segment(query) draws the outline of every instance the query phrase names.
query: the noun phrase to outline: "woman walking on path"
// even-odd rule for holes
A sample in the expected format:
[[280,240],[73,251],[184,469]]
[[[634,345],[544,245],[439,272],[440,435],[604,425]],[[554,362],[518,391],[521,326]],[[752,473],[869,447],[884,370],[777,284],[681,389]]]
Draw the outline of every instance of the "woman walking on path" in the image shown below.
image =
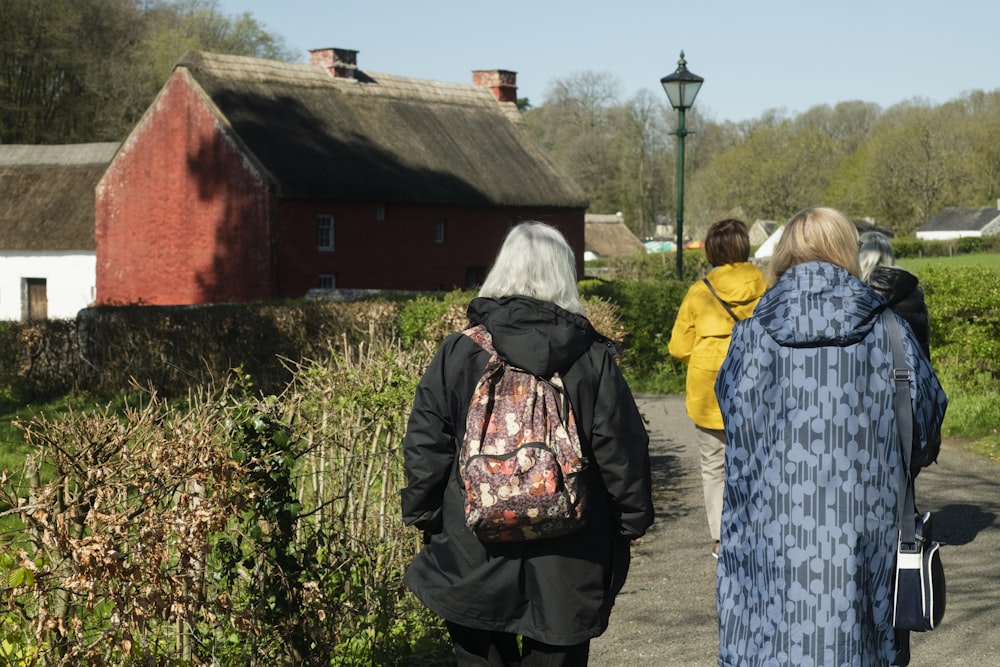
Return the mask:
[[860,279],[875,290],[888,302],[888,306],[909,324],[926,355],[930,355],[929,343],[930,331],[929,316],[923,293],[919,286],[917,277],[895,264],[893,249],[889,238],[880,232],[871,231],[861,234],[859,242]]
[[713,267],[706,278],[693,284],[680,305],[668,346],[669,353],[688,365],[686,380],[686,412],[697,427],[704,498],[710,535],[713,542],[712,553],[717,556],[722,507],[725,437],[722,418],[714,390],[716,376],[727,351],[734,323],[751,315],[766,287],[765,278],[759,269],[748,262],[750,246],[747,228],[741,220],[728,219],[713,223],[706,236],[705,246],[706,257]]
[[589,467],[585,468],[589,517],[582,529],[564,536],[522,542],[484,543],[465,525],[465,490],[457,468],[459,442],[463,442],[470,399],[491,355],[468,336],[454,333],[445,340],[418,385],[404,443],[404,460],[408,484],[402,492],[402,519],[425,532],[425,545],[405,573],[404,582],[423,603],[446,620],[459,665],[587,665],[591,639],[605,632],[614,600],[624,582],[630,559],[630,540],[642,536],[653,521],[648,436],[630,390],[618,370],[612,343],[595,331],[585,316],[577,293],[574,255],[561,233],[544,223],[523,223],[510,231],[480,292],[467,309],[471,323],[485,325],[500,356],[509,363],[546,378],[558,372],[563,380]]
[[[899,486],[903,472],[893,405],[892,352],[884,318],[895,317],[881,297],[859,280],[857,230],[842,213],[826,207],[799,212],[787,225],[769,266],[772,285],[751,317],[735,326],[730,350],[718,376],[716,388],[727,437],[725,488],[717,595],[720,666],[898,667],[909,664],[909,634],[892,628],[891,588],[899,526]],[[938,443],[947,400],[912,331],[902,326],[911,380],[915,452]]]

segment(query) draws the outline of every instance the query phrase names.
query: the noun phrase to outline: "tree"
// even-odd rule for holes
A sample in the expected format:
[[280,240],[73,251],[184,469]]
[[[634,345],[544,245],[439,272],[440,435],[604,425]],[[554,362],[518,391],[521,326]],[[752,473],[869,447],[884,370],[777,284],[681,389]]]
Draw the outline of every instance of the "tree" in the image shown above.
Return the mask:
[[796,126],[817,130],[828,136],[837,143],[838,150],[845,155],[853,153],[866,138],[880,117],[881,110],[877,104],[858,101],[839,102],[832,108],[827,105],[815,106],[797,117],[794,122]]
[[179,57],[190,48],[287,60],[292,58],[281,39],[267,32],[247,13],[232,18],[221,13],[215,0],[183,0],[179,2],[128,0],[7,0],[0,1],[0,143],[64,143],[123,139],[154,98]]
[[589,194],[591,211],[606,212],[620,210],[617,206],[619,199],[616,187],[620,180],[615,172],[617,168],[615,157],[621,129],[621,110],[618,100],[620,82],[610,73],[579,72],[550,84],[544,106],[529,110],[525,115],[525,123],[554,159]]
[[127,64],[129,46],[138,39],[138,12],[130,0],[51,0],[45,4],[32,0],[5,0],[0,5],[0,142],[55,143],[109,138],[102,126],[112,118],[123,84],[121,75],[130,69]]
[[955,126],[943,118],[945,114],[928,106],[919,106],[914,103],[905,103],[892,109],[873,130],[865,146],[864,161],[859,167],[858,176],[861,182],[862,202],[879,224],[888,227],[898,235],[906,235],[945,205],[958,205],[957,194],[963,171],[961,166],[968,154],[968,146],[956,139]]
[[657,212],[664,210],[668,196],[674,196],[669,184],[668,157],[670,153],[668,146],[669,130],[664,122],[662,99],[643,89],[621,109],[621,132],[615,143],[618,157],[617,209],[622,211],[631,229],[641,238],[651,236],[655,230]]
[[815,129],[797,128],[788,120],[779,125],[754,131],[748,140],[717,157],[701,174],[703,195],[715,217],[730,215],[737,207],[748,218],[776,220],[788,218],[797,211],[820,202],[827,188],[837,160],[836,145],[830,137]]

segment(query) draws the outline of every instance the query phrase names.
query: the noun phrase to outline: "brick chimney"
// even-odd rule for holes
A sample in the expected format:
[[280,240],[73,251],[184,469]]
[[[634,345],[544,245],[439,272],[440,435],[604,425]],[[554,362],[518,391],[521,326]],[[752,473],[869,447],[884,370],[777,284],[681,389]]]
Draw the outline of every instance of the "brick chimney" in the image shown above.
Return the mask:
[[511,102],[516,103],[517,97],[516,72],[504,70],[473,70],[473,86],[489,88],[499,102]]
[[354,79],[357,68],[357,50],[333,48],[310,50],[309,65],[324,67],[332,77]]

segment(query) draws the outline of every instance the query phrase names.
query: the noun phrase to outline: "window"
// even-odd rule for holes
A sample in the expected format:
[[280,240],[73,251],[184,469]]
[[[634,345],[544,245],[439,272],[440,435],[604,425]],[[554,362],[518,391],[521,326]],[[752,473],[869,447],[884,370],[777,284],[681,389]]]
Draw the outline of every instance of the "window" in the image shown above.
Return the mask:
[[319,277],[319,288],[322,289],[327,289],[327,290],[336,288],[336,274],[321,274]]
[[384,221],[386,218],[386,207],[384,203],[377,203],[376,206],[376,220],[380,221]]
[[476,288],[481,286],[485,278],[486,273],[484,267],[468,267],[466,273],[465,288],[468,289]]
[[446,220],[438,220],[435,225],[435,243],[439,244],[443,244],[445,242],[445,238]]
[[319,215],[317,219],[317,246],[319,251],[334,251],[334,220],[332,216],[328,215]]

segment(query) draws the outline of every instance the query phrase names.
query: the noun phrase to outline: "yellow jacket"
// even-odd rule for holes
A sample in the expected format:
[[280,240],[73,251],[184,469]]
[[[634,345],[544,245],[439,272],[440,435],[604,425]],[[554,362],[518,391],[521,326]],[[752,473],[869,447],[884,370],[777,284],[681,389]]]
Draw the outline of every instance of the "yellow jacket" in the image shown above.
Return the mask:
[[[688,365],[686,380],[686,407],[688,415],[697,426],[708,429],[723,429],[723,423],[714,388],[718,371],[728,351],[732,329],[735,321],[709,290],[703,281],[699,280],[690,287],[680,306],[672,331],[668,347],[670,354]],[[747,262],[717,266],[707,276],[719,297],[724,300],[741,320],[749,317],[766,289],[766,281],[759,268]]]

